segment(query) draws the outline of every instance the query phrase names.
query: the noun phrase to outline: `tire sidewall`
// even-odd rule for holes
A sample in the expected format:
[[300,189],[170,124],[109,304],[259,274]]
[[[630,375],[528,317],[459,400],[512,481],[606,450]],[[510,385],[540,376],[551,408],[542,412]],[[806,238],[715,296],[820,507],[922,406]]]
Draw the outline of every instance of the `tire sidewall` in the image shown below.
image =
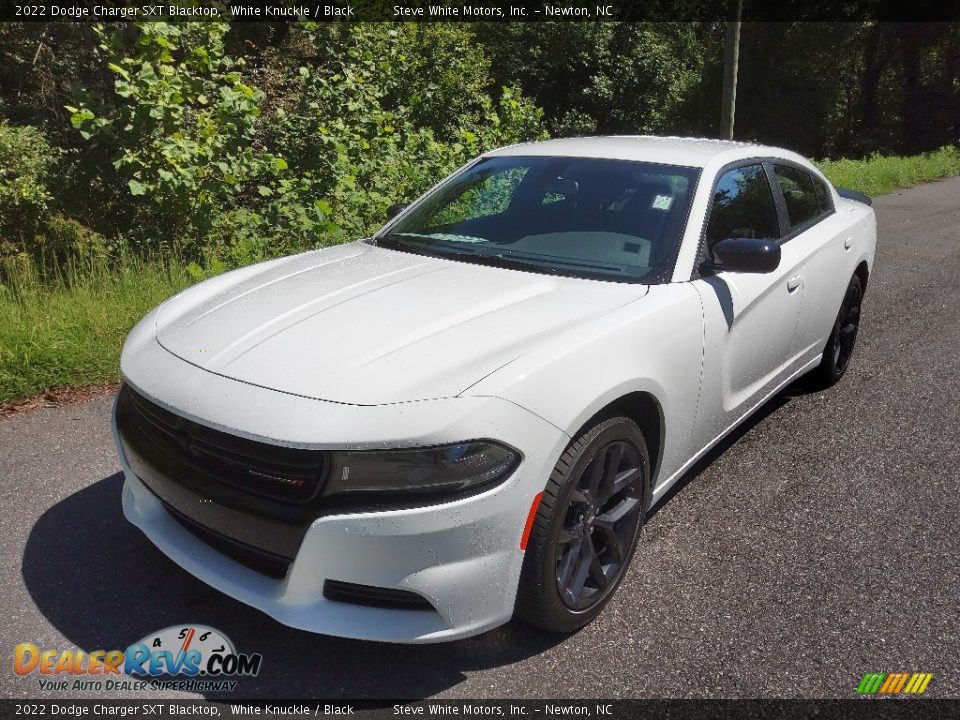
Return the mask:
[[[541,570],[545,579],[543,588],[545,608],[551,617],[574,630],[586,624],[598,615],[616,591],[627,571],[635,551],[648,507],[650,495],[650,465],[648,451],[641,431],[633,421],[623,417],[615,417],[600,423],[582,436],[586,444],[578,454],[569,470],[557,478],[560,464],[551,477],[551,481],[562,480],[557,499],[546,527],[546,539],[542,554],[544,566]],[[616,440],[626,440],[636,447],[640,455],[643,474],[643,494],[637,527],[622,566],[619,577],[607,589],[592,607],[579,611],[571,609],[562,599],[556,583],[556,565],[558,548],[557,537],[565,517],[570,497],[583,473],[602,448]]]
[[837,367],[834,361],[835,346],[839,341],[839,332],[838,334],[840,316],[843,312],[847,296],[853,286],[857,287],[862,313],[863,288],[859,277],[855,273],[845,289],[830,336],[821,361],[823,368],[822,374],[825,380],[831,384],[835,383],[840,380],[849,368],[853,359],[853,355],[856,345],[851,350],[851,354],[842,370]]

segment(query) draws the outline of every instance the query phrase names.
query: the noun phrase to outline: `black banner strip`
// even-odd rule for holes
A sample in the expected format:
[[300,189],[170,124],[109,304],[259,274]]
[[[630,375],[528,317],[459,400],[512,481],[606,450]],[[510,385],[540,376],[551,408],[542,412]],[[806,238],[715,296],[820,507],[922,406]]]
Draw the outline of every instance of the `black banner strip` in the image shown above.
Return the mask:
[[[0,21],[42,22],[213,21],[263,22],[278,23],[303,21],[408,22],[479,22],[718,21],[730,16],[733,0],[557,0],[551,3],[540,0],[480,0],[476,2],[357,0],[351,3],[340,0],[172,0],[167,2],[132,0],[0,0]],[[960,0],[915,0],[909,3],[892,0],[743,0],[742,19],[747,22],[790,21],[921,21],[960,22]]]
[[362,717],[371,719],[402,718],[456,718],[460,720],[475,720],[485,718],[529,718],[533,720],[567,720],[581,718],[596,720],[621,720],[639,718],[646,720],[711,720],[776,718],[780,720],[818,719],[887,720],[931,718],[951,718],[960,716],[960,700],[888,699],[801,700],[468,700],[404,701],[400,700],[277,700],[181,701],[144,698],[125,700],[0,700],[0,718],[184,718],[188,717],[329,718]]

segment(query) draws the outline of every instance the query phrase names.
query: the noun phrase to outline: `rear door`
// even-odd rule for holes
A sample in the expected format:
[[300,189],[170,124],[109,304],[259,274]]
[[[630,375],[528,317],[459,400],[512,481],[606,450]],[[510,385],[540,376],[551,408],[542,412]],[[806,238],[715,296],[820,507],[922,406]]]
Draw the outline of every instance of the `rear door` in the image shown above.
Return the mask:
[[772,163],[773,173],[776,182],[775,195],[779,194],[787,227],[781,243],[784,252],[789,248],[801,256],[801,270],[803,285],[802,304],[792,351],[798,364],[803,364],[820,355],[827,341],[852,271],[851,243],[845,243],[845,224],[834,210],[832,196],[824,182],[813,173],[797,164],[777,160]]

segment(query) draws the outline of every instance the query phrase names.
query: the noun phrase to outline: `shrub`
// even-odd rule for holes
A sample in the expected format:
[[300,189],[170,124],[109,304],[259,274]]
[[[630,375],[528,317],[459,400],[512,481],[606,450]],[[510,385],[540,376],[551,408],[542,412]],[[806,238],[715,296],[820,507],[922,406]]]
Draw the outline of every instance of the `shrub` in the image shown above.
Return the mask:
[[103,236],[86,227],[74,219],[55,214],[45,222],[41,233],[36,236],[32,248],[36,262],[47,274],[56,273],[71,265],[91,263],[100,263],[106,260],[108,255],[108,244]]
[[[269,125],[269,144],[284,148],[295,174],[303,180],[299,189],[311,203],[320,197],[328,202],[335,233],[316,238],[319,244],[367,234],[383,221],[385,209],[394,202],[412,198],[479,152],[501,145],[542,137],[541,113],[514,89],[504,88],[496,100],[481,90],[490,81],[485,75],[488,63],[479,48],[470,46],[470,33],[452,26],[427,30],[410,25],[301,23],[298,28],[308,49]],[[425,32],[436,40],[427,56],[415,55]],[[454,72],[429,60],[443,58],[461,70]],[[415,77],[421,90],[415,92],[410,77]]]
[[[113,97],[98,98],[96,91],[68,111],[82,137],[112,148],[113,164],[135,209],[119,229],[134,248],[172,246],[192,260],[235,265],[367,234],[382,221],[385,208],[397,199],[411,198],[483,149],[541,136],[541,113],[513,89],[503,89],[496,99],[487,94],[489,62],[467,29],[451,25],[421,27],[416,25],[299,23],[290,29],[289,57],[250,71],[226,52],[224,42],[230,24],[145,22],[126,27],[95,26],[107,68],[115,77]],[[250,78],[255,77],[274,93],[270,103]]]
[[51,197],[47,184],[49,174],[57,160],[58,151],[53,149],[40,129],[28,126],[14,126],[0,119],[0,254],[11,254],[24,250],[24,238],[32,238],[48,207]]
[[96,26],[109,70],[115,75],[113,107],[99,111],[88,105],[68,106],[72,123],[86,139],[96,136],[113,144],[116,152],[114,167],[124,175],[129,193],[143,208],[136,230],[150,239],[203,240],[217,214],[230,208],[251,182],[269,179],[287,167],[280,157],[256,149],[253,139],[263,93],[245,82],[242,76],[243,61],[230,58],[224,51],[223,39],[230,26],[226,23],[211,22],[174,24],[158,22],[137,23],[137,34],[131,48],[124,44],[124,27]]

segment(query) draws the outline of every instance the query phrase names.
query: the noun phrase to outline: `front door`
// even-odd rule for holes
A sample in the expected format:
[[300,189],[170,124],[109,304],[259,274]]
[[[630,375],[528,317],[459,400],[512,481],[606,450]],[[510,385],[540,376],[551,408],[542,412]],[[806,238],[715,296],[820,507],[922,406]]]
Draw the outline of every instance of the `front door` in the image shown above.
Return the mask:
[[[787,242],[782,248],[781,263],[772,273],[752,273],[724,271],[695,280],[693,284],[702,298],[705,323],[704,365],[699,417],[705,419],[699,429],[703,442],[708,442],[742,417],[773,391],[794,368],[791,350],[800,313],[803,288],[801,247]],[[781,228],[766,168],[758,161],[723,171],[716,186],[706,232],[707,250],[724,238],[746,237],[779,240]]]

